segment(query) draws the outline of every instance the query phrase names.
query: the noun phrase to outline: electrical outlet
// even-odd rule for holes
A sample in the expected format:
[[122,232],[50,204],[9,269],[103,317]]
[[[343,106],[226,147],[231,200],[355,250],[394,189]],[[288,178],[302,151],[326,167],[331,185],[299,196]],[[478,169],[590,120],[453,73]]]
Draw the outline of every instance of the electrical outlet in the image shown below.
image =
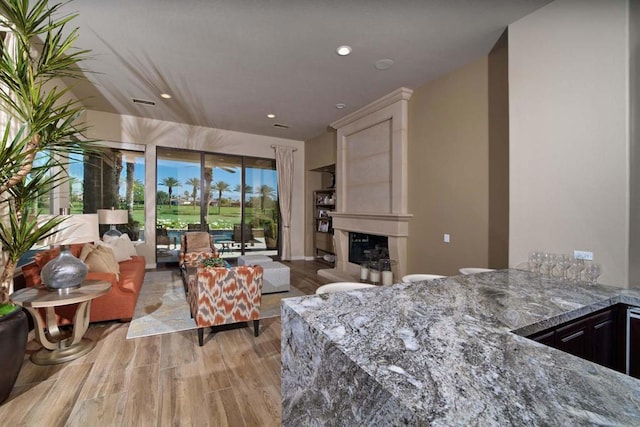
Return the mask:
[[450,235],[448,234],[444,234],[444,239],[443,239],[445,243],[449,243],[450,241]]
[[586,251],[574,250],[574,258],[579,259],[592,261],[593,259],[593,252]]

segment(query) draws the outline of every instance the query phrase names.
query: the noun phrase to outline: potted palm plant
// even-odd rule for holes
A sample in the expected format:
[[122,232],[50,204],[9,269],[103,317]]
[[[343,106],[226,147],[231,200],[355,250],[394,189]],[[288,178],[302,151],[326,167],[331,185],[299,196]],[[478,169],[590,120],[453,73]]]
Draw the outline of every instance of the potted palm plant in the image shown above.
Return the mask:
[[90,142],[79,139],[81,129],[76,121],[82,110],[79,101],[70,96],[69,88],[61,83],[60,78],[82,78],[82,72],[78,65],[87,55],[87,51],[72,48],[78,36],[78,28],[67,30],[67,24],[76,16],[60,14],[61,4],[49,5],[47,0],[0,0],[0,26],[3,36],[0,69],[0,231],[1,258],[0,263],[0,346],[3,350],[3,369],[0,373],[0,404],[6,399],[16,379],[24,357],[27,330],[25,313],[11,303],[9,296],[17,263],[21,255],[42,239],[52,234],[61,220],[57,218],[43,223],[37,221],[39,200],[55,187],[67,181],[65,168],[70,154],[88,149]]

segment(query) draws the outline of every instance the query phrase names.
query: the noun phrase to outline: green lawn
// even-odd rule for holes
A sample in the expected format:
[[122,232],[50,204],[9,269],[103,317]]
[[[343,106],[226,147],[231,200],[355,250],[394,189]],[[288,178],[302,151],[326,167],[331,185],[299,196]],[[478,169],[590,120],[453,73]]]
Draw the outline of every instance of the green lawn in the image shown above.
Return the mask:
[[[157,222],[169,229],[186,230],[188,224],[196,224],[200,222],[199,207],[189,206],[174,206],[162,205],[157,207]],[[212,206],[209,210],[209,214],[207,220],[210,229],[233,229],[233,224],[240,224],[241,216],[241,208],[236,206],[222,206],[218,213],[218,207]],[[273,209],[265,209],[264,213],[260,209],[246,208],[244,213],[249,220],[257,219],[251,222],[255,227],[270,222],[274,215]],[[145,224],[145,214],[143,205],[135,205],[133,213],[133,219],[138,222],[141,226]]]
[[[157,207],[157,222],[171,229],[186,229],[188,224],[192,223],[196,224],[200,222],[199,207],[189,206],[170,206],[164,205]],[[209,214],[206,219],[210,229],[232,229],[234,224],[240,223],[241,217],[241,208],[232,206],[221,206],[219,213],[216,205],[209,208]],[[264,213],[258,209],[254,213],[254,208],[245,208],[245,214],[247,218],[257,218],[253,225],[262,224],[271,220],[273,213],[271,209],[265,209]],[[136,217],[134,212],[134,218]]]

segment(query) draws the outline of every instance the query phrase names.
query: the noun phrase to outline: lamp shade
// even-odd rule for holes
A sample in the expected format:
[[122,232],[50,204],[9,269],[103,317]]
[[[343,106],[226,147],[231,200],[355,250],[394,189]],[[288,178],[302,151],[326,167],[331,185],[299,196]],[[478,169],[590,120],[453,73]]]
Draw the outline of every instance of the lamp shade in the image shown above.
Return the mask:
[[[80,214],[76,215],[63,215],[66,219],[55,228],[56,232],[44,240],[43,244],[54,245],[64,245],[58,257],[48,262],[43,268],[41,274],[42,282],[51,290],[56,290],[60,292],[67,292],[71,289],[79,287],[87,275],[88,267],[80,260],[73,256],[65,245],[76,243],[94,242],[100,239],[98,232],[98,214]],[[52,215],[40,215],[37,220],[44,222],[53,217]]]
[[[81,243],[94,242],[100,240],[99,231],[98,218],[98,214],[75,214],[73,215],[62,215],[67,218],[55,228],[56,232],[42,241],[41,245],[67,245],[77,243]],[[38,215],[38,222],[42,224],[58,215]]]
[[117,224],[124,224],[128,223],[128,214],[127,210],[103,209],[98,209],[97,212],[99,219],[99,224],[106,224],[110,225]]

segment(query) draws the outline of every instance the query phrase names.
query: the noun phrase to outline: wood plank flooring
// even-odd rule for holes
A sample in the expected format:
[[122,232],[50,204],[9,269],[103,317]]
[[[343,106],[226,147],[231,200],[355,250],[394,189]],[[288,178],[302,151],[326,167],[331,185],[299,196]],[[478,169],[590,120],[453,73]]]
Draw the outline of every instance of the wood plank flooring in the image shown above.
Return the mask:
[[[97,342],[96,347],[87,355],[69,363],[50,366],[36,366],[27,357],[39,348],[31,331],[26,358],[11,396],[0,408],[1,425],[54,426],[275,426],[281,425],[280,360],[280,317],[261,320],[260,335],[254,338],[252,327],[234,327],[206,336],[204,347],[198,347],[196,330],[125,340],[129,323],[105,322],[91,325],[86,336]],[[330,268],[325,264],[314,261],[294,261],[285,263],[291,268],[291,284],[309,295],[326,280],[316,276],[317,269]]]

